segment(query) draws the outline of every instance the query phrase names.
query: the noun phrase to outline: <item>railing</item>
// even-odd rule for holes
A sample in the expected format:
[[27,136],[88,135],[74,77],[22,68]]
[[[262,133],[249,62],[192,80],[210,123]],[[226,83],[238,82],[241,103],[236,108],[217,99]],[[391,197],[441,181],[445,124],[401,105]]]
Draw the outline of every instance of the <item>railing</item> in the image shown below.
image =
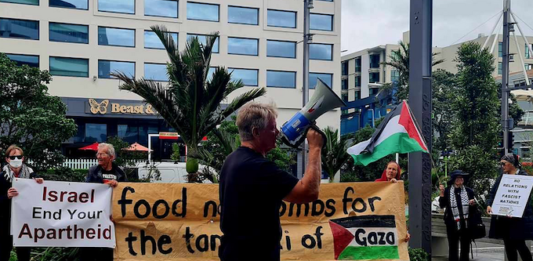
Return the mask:
[[[64,167],[68,167],[72,169],[89,169],[90,167],[98,164],[98,160],[96,159],[68,159],[63,162],[62,166]],[[136,164],[140,163],[144,163],[147,161],[145,160],[134,160]],[[28,164],[30,164],[34,163],[30,160],[28,160]]]

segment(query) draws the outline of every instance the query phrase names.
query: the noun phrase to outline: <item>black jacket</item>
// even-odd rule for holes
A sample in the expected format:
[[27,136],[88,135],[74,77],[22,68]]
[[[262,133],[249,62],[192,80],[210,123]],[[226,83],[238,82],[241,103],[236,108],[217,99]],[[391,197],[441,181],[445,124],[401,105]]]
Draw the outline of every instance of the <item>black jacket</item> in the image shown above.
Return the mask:
[[[91,183],[103,183],[104,177],[103,179],[102,171],[102,167],[99,165],[95,165],[97,166],[93,166],[89,169],[88,174],[86,178],[86,182]],[[115,175],[117,176],[117,181],[120,182],[126,182],[127,180],[126,174],[124,172],[120,167],[113,162],[112,164],[115,171]]]
[[[533,240],[533,199],[530,193],[529,201],[525,208],[524,213],[522,218],[508,218],[506,217],[493,215],[491,219],[491,224],[489,234],[489,238],[497,238],[499,239],[507,237],[506,235],[511,235],[511,239],[516,239]],[[487,202],[487,206],[492,206],[495,197],[502,178],[503,174],[499,176],[491,190]],[[516,175],[528,175],[525,171],[521,170]]]
[[[444,192],[444,197],[440,197],[439,200],[439,204],[441,208],[446,208],[445,211],[443,219],[444,219],[445,223],[448,226],[452,226],[450,225],[456,226],[455,222],[451,208],[450,193],[450,188],[454,188],[453,184],[452,186],[447,187]],[[465,186],[465,187],[468,197],[469,200],[474,199],[474,191],[471,189]],[[476,206],[471,206],[469,210],[469,213],[474,213],[472,212],[472,208]]]
[[[11,202],[12,200],[8,198],[7,193],[7,192],[12,186],[12,180],[9,179],[5,177],[6,172],[2,171],[1,173],[0,171],[0,222],[5,222],[9,223],[10,222],[11,212]],[[38,177],[36,173],[30,168],[29,167],[30,173],[30,177],[32,178],[36,178]],[[22,166],[24,167],[29,168],[25,165]]]

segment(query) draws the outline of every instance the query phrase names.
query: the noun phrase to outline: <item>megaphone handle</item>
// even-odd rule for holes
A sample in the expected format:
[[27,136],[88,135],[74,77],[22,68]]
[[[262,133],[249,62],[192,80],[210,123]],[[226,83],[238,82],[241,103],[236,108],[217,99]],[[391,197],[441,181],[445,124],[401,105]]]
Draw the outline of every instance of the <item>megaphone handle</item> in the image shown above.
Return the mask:
[[[324,132],[320,130],[320,129],[316,124],[314,121],[310,126],[309,128],[311,128],[316,131],[322,136],[323,140],[323,148],[325,147],[327,142],[327,138]],[[307,133],[306,134],[307,136]]]

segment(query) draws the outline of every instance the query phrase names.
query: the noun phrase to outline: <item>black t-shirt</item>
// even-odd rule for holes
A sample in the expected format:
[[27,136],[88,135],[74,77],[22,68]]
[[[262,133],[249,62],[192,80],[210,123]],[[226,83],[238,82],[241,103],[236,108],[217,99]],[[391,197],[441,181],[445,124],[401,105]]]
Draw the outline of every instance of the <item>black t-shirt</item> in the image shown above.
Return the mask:
[[110,169],[112,170],[106,170],[102,168],[102,177],[104,181],[104,183],[113,180],[117,180],[118,178],[116,174],[116,167],[114,166]]
[[224,234],[219,254],[222,260],[279,260],[280,250],[281,228],[279,216],[279,211],[282,201],[296,185],[299,180],[290,174],[280,169],[272,162],[250,148],[240,147],[226,158],[220,174],[220,201],[222,213],[221,218],[221,229]]

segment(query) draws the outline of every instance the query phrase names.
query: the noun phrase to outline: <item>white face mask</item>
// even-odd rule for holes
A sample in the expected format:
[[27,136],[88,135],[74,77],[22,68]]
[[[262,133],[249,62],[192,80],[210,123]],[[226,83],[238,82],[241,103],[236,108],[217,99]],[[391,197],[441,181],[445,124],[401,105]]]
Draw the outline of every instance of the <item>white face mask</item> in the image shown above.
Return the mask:
[[18,168],[22,166],[22,159],[13,159],[15,160],[10,160],[9,165],[13,167],[14,168]]

